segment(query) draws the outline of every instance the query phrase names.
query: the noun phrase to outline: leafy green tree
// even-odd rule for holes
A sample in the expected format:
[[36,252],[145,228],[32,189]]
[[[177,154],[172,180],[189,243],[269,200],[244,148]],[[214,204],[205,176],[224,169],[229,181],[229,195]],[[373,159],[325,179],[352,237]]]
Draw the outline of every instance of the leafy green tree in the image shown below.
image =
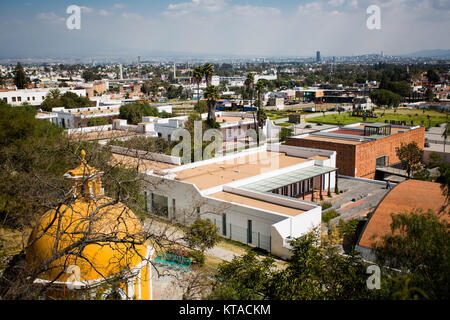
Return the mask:
[[387,90],[383,89],[379,89],[370,93],[370,97],[373,102],[379,107],[384,106],[393,106],[394,108],[398,107],[401,101],[401,96],[392,92],[392,91]]
[[141,122],[144,115],[143,108],[137,103],[128,103],[126,104],[125,104],[120,107],[119,116],[122,119],[126,119],[128,123],[136,125],[137,124]]
[[142,122],[142,117],[147,116],[152,116],[156,117],[169,116],[167,115],[163,115],[159,113],[157,107],[151,106],[146,102],[142,103],[132,102],[129,103],[125,104],[120,107],[119,116],[122,119],[126,119],[128,123],[135,125]]
[[102,79],[101,75],[98,74],[92,70],[87,70],[82,73],[82,77],[85,81],[86,82],[91,82],[96,80],[100,80]]
[[218,268],[218,272],[215,278],[216,280],[213,285],[212,292],[208,299],[215,300],[266,300],[271,298],[269,291],[273,277],[274,259],[269,257],[259,260],[255,252],[251,251],[241,257],[235,257],[231,262],[221,264]]
[[321,239],[315,231],[291,241],[292,257],[288,260],[285,268],[276,269],[272,258],[259,259],[253,251],[240,258],[234,258],[232,262],[221,264],[212,290],[211,299],[262,300],[313,300],[336,299],[364,299],[376,297],[377,293],[367,289],[366,280],[367,280],[366,269],[358,256],[353,252],[345,256],[339,253],[339,248],[327,239]]
[[408,177],[411,177],[412,173],[419,168],[423,160],[424,151],[418,146],[416,142],[412,142],[408,144],[401,143],[401,146],[396,148],[396,154],[400,161],[403,167],[407,172]]
[[426,74],[427,78],[430,83],[436,83],[440,81],[440,77],[438,73],[434,70],[433,69],[429,69]]
[[[376,247],[377,258],[379,262],[389,267],[401,270],[402,273],[389,281],[389,293],[392,298],[402,298],[441,299],[448,300],[450,296],[450,239],[449,224],[446,218],[447,212],[437,214],[430,210],[425,213],[420,209],[408,213],[392,214],[391,233],[385,236],[381,242]],[[404,289],[405,283],[410,287],[414,288],[413,292]]]
[[425,94],[426,101],[431,102],[435,101],[434,100],[434,94],[432,89],[431,88],[427,88],[425,91],[424,96]]
[[209,219],[205,219],[197,218],[194,222],[190,227],[186,235],[186,241],[189,247],[199,249],[203,254],[206,249],[212,248],[220,241],[220,237],[218,233],[218,229]]
[[14,73],[14,83],[17,87],[19,89],[24,89],[29,82],[29,79],[26,74],[20,62],[18,62],[15,68]]

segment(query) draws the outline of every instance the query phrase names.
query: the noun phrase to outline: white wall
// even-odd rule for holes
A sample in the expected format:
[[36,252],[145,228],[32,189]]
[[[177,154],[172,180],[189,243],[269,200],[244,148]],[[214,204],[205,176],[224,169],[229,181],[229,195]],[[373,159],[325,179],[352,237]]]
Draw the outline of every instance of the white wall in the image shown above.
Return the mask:
[[[40,88],[38,89],[23,89],[12,91],[0,92],[0,99],[5,100],[9,104],[15,106],[20,105],[24,103],[29,103],[30,105],[37,106],[42,104],[48,94],[50,90],[58,89],[62,95],[63,94],[68,91],[70,91],[80,96],[86,96],[86,89],[81,89],[73,90],[69,88]],[[14,97],[16,101],[12,101]]]

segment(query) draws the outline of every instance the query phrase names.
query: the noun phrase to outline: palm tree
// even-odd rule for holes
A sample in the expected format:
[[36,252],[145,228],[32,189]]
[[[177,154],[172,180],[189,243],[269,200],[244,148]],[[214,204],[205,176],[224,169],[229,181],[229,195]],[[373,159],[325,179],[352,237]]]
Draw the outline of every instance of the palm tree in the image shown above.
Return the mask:
[[444,151],[445,153],[446,142],[448,138],[450,135],[450,123],[449,125],[450,121],[449,123],[447,120],[445,128],[443,132],[442,136],[444,139]]
[[61,96],[61,92],[57,89],[52,89],[48,91],[47,97],[48,97],[52,99],[59,99]]
[[205,63],[202,68],[203,70],[203,75],[204,75],[206,79],[206,83],[207,87],[211,84],[212,78],[212,77],[214,74],[214,67],[209,63]]
[[[246,86],[250,96],[250,107],[253,107],[253,98],[254,78],[254,74],[250,72],[250,73],[247,74],[247,78],[245,82],[245,86]],[[253,112],[254,124],[254,129],[256,130],[257,136],[257,142],[259,146],[259,132],[257,124],[255,112]]]
[[199,97],[200,84],[202,80],[204,75],[202,66],[197,66],[196,68],[195,66],[193,73],[193,77],[195,81],[197,84],[197,96],[198,102],[197,104],[198,112],[200,112],[200,95]]
[[207,100],[208,106],[208,116],[207,121],[210,126],[212,126],[215,121],[215,113],[216,103],[219,98],[219,92],[218,87],[210,85],[208,85],[204,92],[204,95]]
[[263,112],[262,105],[263,97],[265,90],[266,89],[264,84],[263,81],[259,80],[258,81],[256,85],[256,89],[258,97],[258,102],[257,121],[258,125],[257,136],[257,140],[258,146],[260,141],[259,132],[259,128],[262,128],[267,117]]

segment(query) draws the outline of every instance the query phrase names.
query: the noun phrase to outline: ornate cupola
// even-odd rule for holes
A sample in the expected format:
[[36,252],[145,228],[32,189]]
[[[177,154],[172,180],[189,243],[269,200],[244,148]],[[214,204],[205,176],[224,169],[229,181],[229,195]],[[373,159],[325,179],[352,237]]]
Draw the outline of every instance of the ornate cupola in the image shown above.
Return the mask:
[[85,159],[86,153],[83,149],[81,153],[82,160],[80,165],[76,168],[69,171],[65,173],[64,177],[72,182],[72,188],[74,191],[74,196],[76,199],[88,201],[99,197],[103,195],[103,190],[101,182],[101,178],[104,173],[88,165]]

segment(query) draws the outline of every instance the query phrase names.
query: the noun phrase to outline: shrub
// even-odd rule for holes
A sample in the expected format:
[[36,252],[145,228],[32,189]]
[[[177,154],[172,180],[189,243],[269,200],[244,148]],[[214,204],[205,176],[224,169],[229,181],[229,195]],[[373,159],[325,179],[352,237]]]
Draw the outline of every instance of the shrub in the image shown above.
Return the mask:
[[322,214],[322,221],[327,224],[329,224],[330,220],[332,220],[334,218],[339,216],[339,214],[336,210],[332,209]]
[[193,263],[197,265],[202,266],[205,264],[205,256],[203,252],[199,250],[193,250],[195,251],[191,251],[190,256],[192,257]]
[[322,210],[326,210],[332,207],[332,204],[329,202],[324,202],[320,205],[322,206]]

